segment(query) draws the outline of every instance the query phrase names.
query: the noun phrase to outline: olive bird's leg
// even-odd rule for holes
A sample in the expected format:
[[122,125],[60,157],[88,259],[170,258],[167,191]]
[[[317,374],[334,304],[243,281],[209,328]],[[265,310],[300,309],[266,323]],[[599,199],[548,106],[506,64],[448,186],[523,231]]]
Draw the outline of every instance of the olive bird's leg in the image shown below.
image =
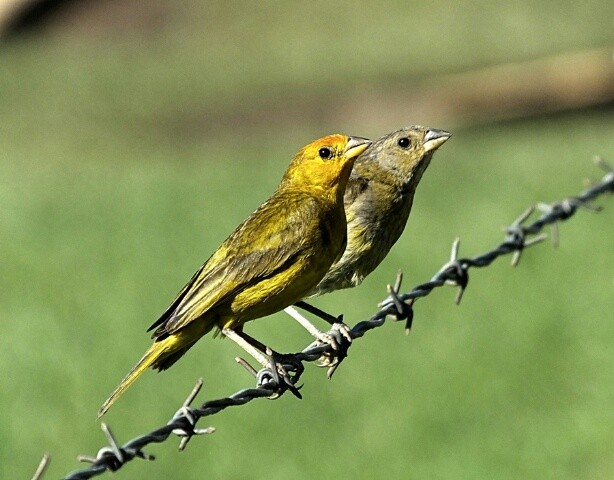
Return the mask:
[[[324,354],[317,360],[316,365],[323,367],[328,367],[328,377],[330,378],[342,360],[347,356],[347,352],[352,340],[352,333],[350,329],[342,320],[342,316],[335,317],[303,301],[299,301],[293,306],[287,307],[284,311],[302,325],[312,336],[316,338],[316,342],[308,347],[324,344],[329,345],[333,350]],[[303,316],[295,307],[296,306],[314,314],[331,324],[331,330],[328,332],[322,332]]]
[[350,344],[352,341],[351,329],[343,321],[342,316],[336,317],[303,301],[299,301],[292,306],[287,307],[284,311],[296,320],[315,338],[323,343],[330,344],[333,349],[338,350],[339,346],[337,341],[331,334],[322,332],[318,329],[293,307],[297,307],[315,315],[324,320],[331,325],[333,332],[337,330]]

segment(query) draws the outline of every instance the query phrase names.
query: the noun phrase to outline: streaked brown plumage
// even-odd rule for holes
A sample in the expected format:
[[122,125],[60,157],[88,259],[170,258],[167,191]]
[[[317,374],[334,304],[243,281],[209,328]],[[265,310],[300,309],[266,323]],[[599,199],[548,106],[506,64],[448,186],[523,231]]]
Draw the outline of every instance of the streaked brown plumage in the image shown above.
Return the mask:
[[347,221],[348,239],[346,248],[341,259],[334,263],[325,276],[311,292],[310,297],[338,290],[356,286],[379,265],[402,234],[410,214],[416,189],[435,151],[452,135],[446,131],[417,126],[411,126],[388,134],[373,143],[356,161],[346,189],[344,200]]

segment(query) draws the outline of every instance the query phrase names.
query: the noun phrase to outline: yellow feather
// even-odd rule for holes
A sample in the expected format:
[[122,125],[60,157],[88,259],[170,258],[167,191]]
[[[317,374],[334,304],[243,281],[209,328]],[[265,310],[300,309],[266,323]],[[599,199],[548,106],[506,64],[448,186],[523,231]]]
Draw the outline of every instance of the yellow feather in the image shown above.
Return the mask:
[[139,361],[121,381],[118,386],[103,404],[98,413],[97,418],[100,418],[115,402],[137,379],[149,366],[161,370],[168,368],[172,364],[203,335],[207,333],[213,327],[209,326],[203,329],[203,325],[196,323],[165,338],[154,342]]
[[125,390],[133,384],[136,380],[148,367],[152,366],[178,342],[176,336],[170,336],[160,342],[156,342],[151,346],[140,360],[121,381],[118,386],[104,403],[98,413],[98,419],[106,412]]

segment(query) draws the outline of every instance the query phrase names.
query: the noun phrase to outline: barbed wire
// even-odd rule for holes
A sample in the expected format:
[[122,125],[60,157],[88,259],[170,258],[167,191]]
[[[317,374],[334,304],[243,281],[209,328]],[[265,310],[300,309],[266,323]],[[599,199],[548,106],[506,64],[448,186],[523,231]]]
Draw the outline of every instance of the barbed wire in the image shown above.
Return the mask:
[[[108,471],[116,471],[135,458],[154,460],[154,456],[144,452],[143,448],[150,444],[164,442],[173,434],[180,437],[179,450],[184,450],[193,436],[214,433],[214,427],[196,428],[196,424],[201,418],[216,414],[229,407],[244,405],[258,398],[278,398],[288,390],[300,397],[296,383],[300,377],[303,362],[319,361],[321,365],[328,366],[329,378],[346,356],[351,343],[337,330],[331,330],[330,334],[337,340],[339,348],[334,350],[331,345],[314,342],[300,352],[277,357],[275,353],[269,352],[271,366],[257,370],[242,358],[235,359],[256,379],[256,388],[243,389],[227,397],[206,401],[198,407],[190,407],[202,387],[202,379],[198,380],[194,388],[181,407],[166,425],[120,445],[106,423],[100,424],[109,445],[101,448],[95,456],[79,456],[78,460],[92,464],[87,468],[74,471],[65,476],[65,480],[77,480],[88,479]],[[458,287],[456,302],[460,301],[469,281],[468,269],[485,267],[501,256],[512,254],[512,266],[517,265],[524,250],[544,240],[547,235],[539,233],[546,225],[553,228],[553,241],[558,244],[558,222],[568,220],[581,208],[597,211],[601,210],[590,203],[601,195],[614,192],[614,169],[598,156],[597,164],[607,172],[602,179],[579,194],[551,204],[539,204],[528,209],[505,229],[506,236],[504,241],[492,250],[472,258],[458,258],[460,242],[458,238],[453,242],[450,260],[427,282],[417,286],[407,293],[400,294],[402,275],[398,274],[394,285],[388,285],[389,296],[379,305],[379,311],[369,319],[357,323],[350,330],[351,339],[361,338],[366,332],[383,325],[389,316],[395,321],[406,321],[406,331],[411,328],[414,315],[413,306],[418,299],[428,295],[433,290],[446,284]],[[542,213],[532,224],[524,225],[537,207]],[[283,363],[284,372],[292,375],[280,375],[276,366]]]

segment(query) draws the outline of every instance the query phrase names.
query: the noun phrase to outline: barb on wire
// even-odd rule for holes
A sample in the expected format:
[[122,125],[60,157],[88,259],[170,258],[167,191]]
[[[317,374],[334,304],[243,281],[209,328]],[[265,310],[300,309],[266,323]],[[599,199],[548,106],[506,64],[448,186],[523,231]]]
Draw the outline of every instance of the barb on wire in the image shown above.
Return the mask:
[[[108,426],[103,423],[102,428],[110,445],[101,449],[95,457],[80,456],[79,460],[90,463],[89,468],[75,471],[65,476],[66,480],[88,479],[101,474],[108,470],[115,471],[135,458],[153,460],[154,456],[143,452],[144,446],[165,441],[173,433],[181,438],[179,449],[183,450],[194,435],[214,433],[214,428],[197,429],[196,424],[200,418],[215,414],[229,407],[243,405],[257,398],[276,399],[288,391],[295,393],[299,390],[292,382],[298,381],[297,364],[328,359],[329,377],[345,357],[350,344],[339,332],[334,330],[329,333],[335,336],[342,348],[336,351],[328,344],[314,342],[300,352],[283,356],[291,361],[286,365],[288,373],[294,373],[289,384],[288,379],[279,375],[274,364],[258,371],[242,358],[235,359],[256,379],[256,388],[244,389],[224,398],[206,401],[198,407],[190,406],[202,387],[202,378],[198,382],[182,406],[165,426],[135,438],[120,446]],[[596,211],[600,210],[588,204],[603,193],[614,193],[614,169],[599,157],[597,164],[607,172],[603,178],[580,194],[549,205],[539,203],[538,208],[542,213],[532,224],[524,225],[536,208],[529,208],[505,229],[506,236],[503,242],[490,251],[472,258],[458,258],[460,243],[458,238],[453,241],[450,259],[428,282],[416,286],[409,293],[401,293],[402,273],[398,274],[394,286],[388,286],[389,295],[380,305],[380,310],[368,320],[360,321],[350,329],[350,335],[353,339],[360,338],[367,332],[384,324],[388,316],[397,321],[405,320],[407,332],[411,327],[414,315],[413,306],[418,299],[428,295],[432,290],[447,284],[458,287],[456,303],[460,302],[469,281],[468,270],[472,267],[486,267],[500,256],[512,254],[512,265],[517,265],[524,250],[544,240],[546,235],[539,233],[547,224],[556,230],[558,222],[568,220],[581,207]],[[558,243],[558,231],[552,235]]]
[[50,462],[50,455],[47,453],[45,453],[42,458],[36,471],[33,477],[32,476],[32,480],[40,480],[42,477],[48,466]]
[[[484,267],[489,265],[496,259],[501,256],[513,253],[511,262],[513,266],[517,265],[524,250],[546,239],[546,234],[540,234],[541,230],[547,225],[557,229],[555,236],[558,243],[558,222],[568,220],[581,206],[591,211],[600,211],[599,207],[594,206],[589,203],[600,195],[607,193],[614,194],[614,168],[606,163],[602,158],[598,157],[595,162],[607,173],[601,180],[578,195],[566,198],[559,202],[551,204],[539,204],[542,214],[531,225],[523,225],[533,213],[535,208],[531,207],[521,214],[510,226],[505,229],[506,237],[502,243],[490,251],[472,258],[458,258],[459,239],[453,243],[451,258],[432,278],[429,282],[417,286],[408,293],[399,295],[398,290],[380,304],[381,309],[376,316],[383,315],[392,315],[398,320],[407,319],[406,329],[411,328],[411,320],[414,313],[408,314],[408,309],[412,309],[413,305],[418,298],[428,295],[432,290],[445,284],[450,284],[459,288],[456,300],[458,304],[466,288],[469,280],[468,271],[470,267]],[[402,311],[397,308],[398,304],[406,304]],[[538,235],[529,239],[529,235]]]

